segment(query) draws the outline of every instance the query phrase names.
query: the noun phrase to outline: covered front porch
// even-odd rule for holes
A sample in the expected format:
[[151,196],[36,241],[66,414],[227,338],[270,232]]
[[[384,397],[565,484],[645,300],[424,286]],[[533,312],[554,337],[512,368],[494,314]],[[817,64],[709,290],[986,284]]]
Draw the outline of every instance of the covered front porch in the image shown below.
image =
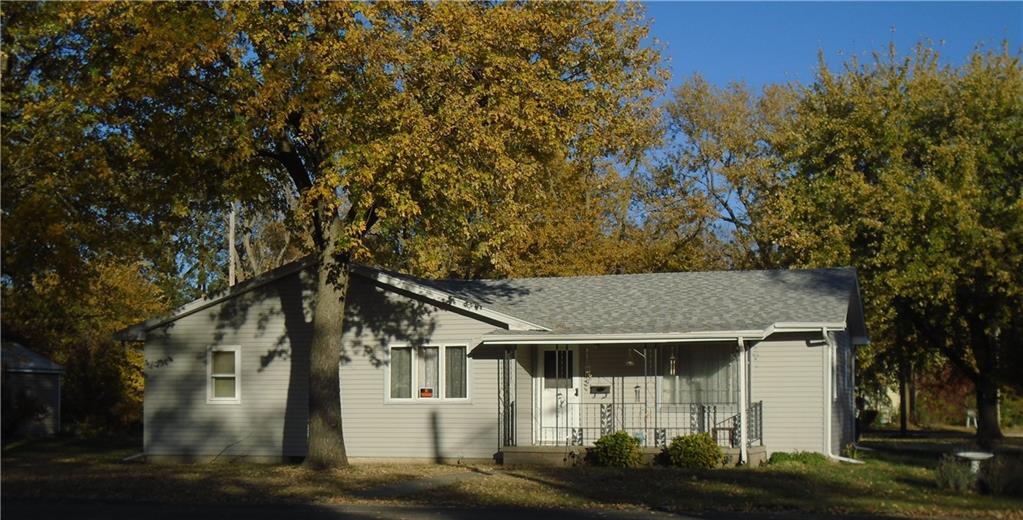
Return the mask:
[[646,452],[653,454],[668,445],[674,437],[700,432],[709,433],[726,452],[733,453],[733,462],[749,462],[749,449],[762,446],[762,403],[749,398],[750,366],[747,345],[740,340],[708,341],[645,343],[516,344],[488,348],[498,359],[499,429],[500,449],[506,456],[515,454],[516,460],[532,460],[591,446],[602,436],[617,431],[626,431],[638,440]]

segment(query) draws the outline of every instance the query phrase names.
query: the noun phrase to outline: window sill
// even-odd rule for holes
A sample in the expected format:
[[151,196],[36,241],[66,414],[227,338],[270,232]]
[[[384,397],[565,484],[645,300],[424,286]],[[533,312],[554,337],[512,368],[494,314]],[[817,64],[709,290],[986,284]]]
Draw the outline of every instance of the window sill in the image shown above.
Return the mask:
[[472,405],[472,398],[430,399],[411,399],[389,398],[385,398],[384,405],[399,405],[418,406],[441,405]]
[[207,404],[222,405],[240,405],[242,400],[238,399],[223,399],[207,398]]

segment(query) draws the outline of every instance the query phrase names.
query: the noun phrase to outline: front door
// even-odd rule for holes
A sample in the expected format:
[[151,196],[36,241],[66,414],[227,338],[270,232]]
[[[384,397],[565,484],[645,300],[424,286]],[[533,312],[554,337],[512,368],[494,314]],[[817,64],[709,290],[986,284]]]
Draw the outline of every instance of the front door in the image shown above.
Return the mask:
[[542,367],[539,397],[540,437],[542,444],[573,444],[573,440],[578,434],[580,412],[579,408],[581,380],[578,369],[578,359],[573,347],[551,347],[541,347],[540,351]]

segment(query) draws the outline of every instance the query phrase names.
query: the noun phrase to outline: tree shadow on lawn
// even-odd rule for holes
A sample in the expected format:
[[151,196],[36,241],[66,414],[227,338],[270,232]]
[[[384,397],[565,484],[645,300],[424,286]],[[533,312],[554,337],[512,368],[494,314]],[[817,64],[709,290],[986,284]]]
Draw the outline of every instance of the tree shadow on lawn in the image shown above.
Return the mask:
[[125,450],[122,445],[99,451],[47,450],[47,444],[29,446],[4,453],[2,480],[3,501],[93,501],[137,503],[239,504],[278,503],[353,502],[364,490],[414,478],[434,470],[432,466],[351,467],[332,471],[314,471],[295,465],[278,465],[237,462],[180,464],[121,463]]
[[[590,467],[509,469],[505,473],[552,489],[583,502],[611,505],[627,504],[647,508],[688,514],[715,512],[772,512],[857,513],[865,513],[874,518],[882,517],[861,499],[892,500],[909,507],[929,508],[934,506],[933,500],[925,495],[889,497],[856,474],[848,474],[829,479],[800,467],[788,468],[726,468],[708,471],[691,471],[666,468],[645,468],[629,470]],[[444,489],[449,501],[471,500],[471,496],[459,496],[459,489]],[[902,484],[913,486],[933,484],[916,480]]]

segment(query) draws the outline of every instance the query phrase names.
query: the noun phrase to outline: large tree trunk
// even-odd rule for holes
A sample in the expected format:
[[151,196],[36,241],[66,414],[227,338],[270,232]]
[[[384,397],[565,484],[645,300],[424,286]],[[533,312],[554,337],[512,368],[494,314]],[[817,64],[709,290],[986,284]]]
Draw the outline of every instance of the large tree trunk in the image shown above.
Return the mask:
[[996,340],[990,337],[982,323],[971,323],[972,348],[976,365],[976,376],[974,380],[976,394],[977,414],[977,441],[983,448],[990,448],[994,440],[1002,438],[998,417],[998,380],[999,364]]
[[908,381],[908,371],[906,360],[900,360],[899,365],[899,390],[900,412],[900,435],[906,435],[908,431],[909,402]]
[[336,253],[335,248],[341,232],[341,222],[333,218],[325,222],[317,272],[317,288],[313,321],[313,333],[310,358],[309,393],[309,447],[305,462],[307,466],[318,468],[342,467],[348,464],[343,435],[340,395],[340,378],[339,371],[342,354],[342,339],[344,311],[349,281],[349,258]]
[[918,427],[920,426],[920,421],[918,411],[918,406],[916,380],[916,363],[910,362],[909,367],[909,375],[907,383],[908,388],[909,410],[909,417],[911,423]]
[[994,378],[982,370],[976,383],[977,422],[978,428],[977,435],[978,443],[985,448],[990,448],[994,440],[1002,438],[998,417],[998,385]]

